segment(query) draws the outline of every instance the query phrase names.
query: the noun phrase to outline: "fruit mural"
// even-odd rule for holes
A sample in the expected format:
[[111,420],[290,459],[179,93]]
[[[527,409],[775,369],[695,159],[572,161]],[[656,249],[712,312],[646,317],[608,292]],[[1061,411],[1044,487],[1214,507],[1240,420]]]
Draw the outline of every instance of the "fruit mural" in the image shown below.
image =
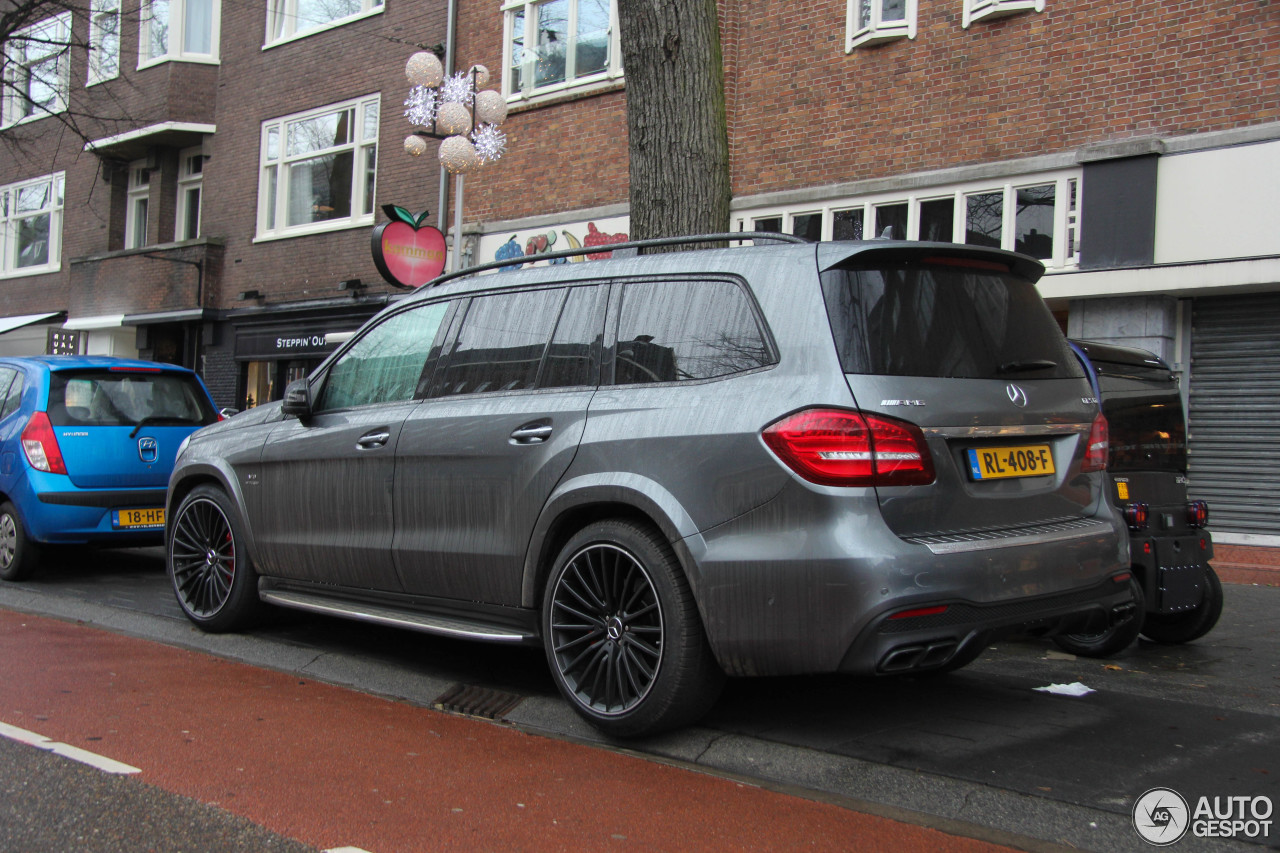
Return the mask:
[[568,258],[551,258],[546,263],[555,264],[607,258],[612,257],[612,251],[604,247],[627,241],[629,235],[624,232],[610,234],[600,230],[594,222],[587,222],[586,233],[580,238],[568,229],[539,232],[526,237],[522,246],[519,235],[513,235],[494,252],[494,261],[514,261],[502,267],[503,271],[520,269],[525,263],[537,263],[538,256],[561,250],[600,247],[601,251],[593,252]]

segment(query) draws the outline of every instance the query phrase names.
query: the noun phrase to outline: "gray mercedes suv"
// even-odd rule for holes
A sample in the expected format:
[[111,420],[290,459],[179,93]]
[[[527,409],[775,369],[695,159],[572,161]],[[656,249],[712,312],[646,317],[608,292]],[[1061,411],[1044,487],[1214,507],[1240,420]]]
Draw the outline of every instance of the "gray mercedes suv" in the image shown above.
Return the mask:
[[[168,494],[167,564],[180,606],[195,624],[208,631],[238,630],[270,615],[270,604],[489,642],[543,645],[554,681],[575,710],[606,734],[634,737],[693,722],[713,704],[725,677],[818,673],[887,674],[944,671],[970,663],[996,636],[1096,631],[1127,617],[1133,608],[1124,522],[1105,495],[1107,434],[1089,383],[1035,287],[1043,266],[1018,254],[960,245],[881,241],[812,243],[755,235],[757,245],[663,253],[477,275],[510,260],[444,277],[385,309],[277,402],[195,433],[179,452]],[[675,240],[630,244],[644,252]]]

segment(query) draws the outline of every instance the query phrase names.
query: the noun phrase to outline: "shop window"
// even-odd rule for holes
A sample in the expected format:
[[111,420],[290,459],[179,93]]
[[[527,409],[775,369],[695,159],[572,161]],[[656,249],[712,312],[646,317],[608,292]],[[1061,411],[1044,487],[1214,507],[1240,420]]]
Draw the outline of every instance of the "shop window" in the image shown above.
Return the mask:
[[143,0],[140,12],[139,68],[166,61],[216,62],[218,57],[220,22],[220,0]]
[[791,232],[794,236],[798,236],[813,241],[821,240],[823,218],[821,213],[799,213],[792,216],[792,223]]
[[1014,250],[1042,260],[1051,258],[1053,254],[1053,240],[1055,201],[1055,185],[1050,184],[1014,189],[1015,205],[1014,219],[1015,233]]
[[69,85],[71,22],[71,13],[67,12],[16,31],[3,45],[4,81],[0,125],[6,126],[66,111]]
[[1045,7],[1045,0],[963,0],[962,26],[967,29],[973,22],[984,19],[994,19],[1025,12],[1043,12]]
[[916,0],[847,0],[846,21],[846,52],[852,52],[855,48],[872,46],[891,40],[903,38],[914,39],[916,34]]
[[748,297],[739,285],[728,280],[635,282],[625,285],[617,334],[614,383],[618,385],[711,379],[766,366],[775,362]]
[[965,199],[966,222],[964,243],[998,248],[1002,245],[1004,192],[969,193]]
[[144,160],[131,163],[128,172],[125,231],[125,249],[139,248],[148,245],[149,210],[151,173]]
[[204,158],[199,147],[180,151],[178,170],[175,239],[180,241],[196,239],[200,234],[203,168]]
[[515,0],[504,5],[504,38],[506,46],[502,89],[509,99],[529,99],[619,79],[622,75],[615,0]]
[[380,98],[376,96],[264,122],[262,127],[258,225],[258,239],[271,239],[371,225],[373,217]]
[[849,210],[838,210],[833,213],[833,240],[864,240],[864,212],[862,208]]
[[344,24],[383,11],[383,0],[268,0],[266,45],[269,45],[303,36]]
[[907,238],[908,230],[909,204],[904,203],[895,203],[875,206],[875,227],[873,237],[901,240]]
[[938,242],[954,242],[955,201],[953,197],[946,198],[922,201],[919,206],[920,216],[918,235],[919,240]]
[[120,0],[91,0],[90,9],[88,68],[87,85],[91,85],[115,78],[119,75],[120,61]]
[[61,236],[63,215],[64,172],[0,187],[0,276],[14,276],[57,271],[60,267]]

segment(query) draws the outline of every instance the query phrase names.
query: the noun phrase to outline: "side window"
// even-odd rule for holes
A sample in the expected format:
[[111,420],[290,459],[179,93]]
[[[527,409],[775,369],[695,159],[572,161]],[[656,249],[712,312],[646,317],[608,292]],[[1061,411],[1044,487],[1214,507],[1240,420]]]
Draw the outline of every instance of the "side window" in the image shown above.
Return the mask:
[[592,369],[598,362],[607,292],[604,286],[572,287],[567,298],[548,351],[538,384],[542,388],[595,385],[598,373]]
[[615,358],[615,385],[706,379],[751,370],[774,362],[750,302],[743,288],[729,280],[631,282],[626,285],[622,301]]
[[13,369],[0,367],[0,408],[0,419],[7,417],[15,411],[19,405],[23,386],[22,376]]
[[329,369],[317,410],[322,411],[412,399],[448,306],[446,301],[423,306],[393,315],[365,334]]
[[565,289],[557,289],[519,292],[477,297],[472,300],[451,353],[432,394],[436,397],[533,388],[565,296]]

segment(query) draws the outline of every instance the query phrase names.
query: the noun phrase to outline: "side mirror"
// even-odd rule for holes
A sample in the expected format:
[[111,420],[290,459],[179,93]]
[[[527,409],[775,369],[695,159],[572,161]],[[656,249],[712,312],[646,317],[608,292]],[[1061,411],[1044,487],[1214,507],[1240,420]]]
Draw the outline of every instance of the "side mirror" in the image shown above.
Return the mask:
[[239,413],[239,410],[231,407],[224,407],[217,412],[222,419],[228,419]]
[[312,404],[308,382],[305,378],[293,381],[286,386],[281,408],[284,414],[304,418],[311,414]]

